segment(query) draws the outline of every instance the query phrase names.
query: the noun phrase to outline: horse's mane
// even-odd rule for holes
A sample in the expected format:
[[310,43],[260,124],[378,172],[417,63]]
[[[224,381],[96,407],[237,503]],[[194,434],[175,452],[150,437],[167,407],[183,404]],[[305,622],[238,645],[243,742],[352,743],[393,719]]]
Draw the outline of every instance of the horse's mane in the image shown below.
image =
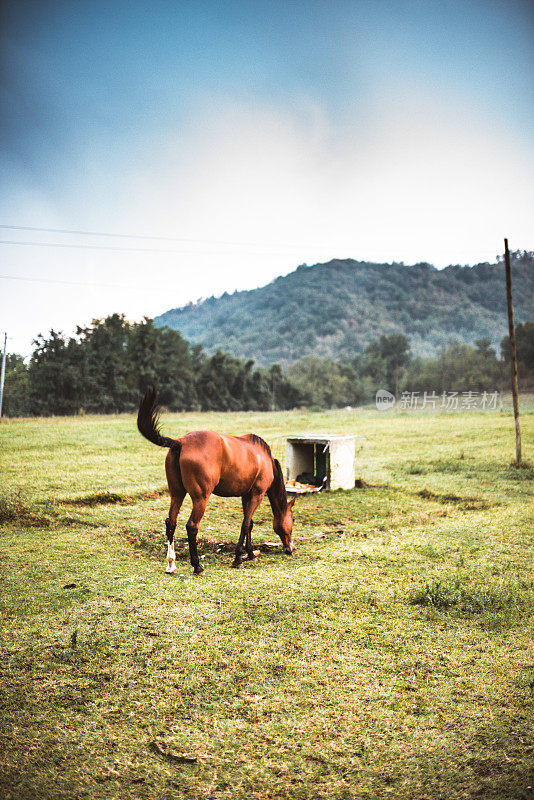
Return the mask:
[[267,492],[268,497],[274,513],[276,513],[276,507],[283,513],[287,507],[287,497],[282,468],[278,460],[272,457],[271,449],[267,442],[255,434],[248,434],[247,438],[253,443],[265,450],[272,459],[274,480]]
[[266,441],[259,436],[255,434],[247,434],[250,441],[263,449],[271,456],[271,451],[270,447]]
[[287,497],[283,473],[280,463],[277,459],[273,459],[273,467],[274,479],[272,484],[267,493],[274,511],[275,510],[273,504],[274,503],[278,506],[280,511],[284,512],[287,507]]

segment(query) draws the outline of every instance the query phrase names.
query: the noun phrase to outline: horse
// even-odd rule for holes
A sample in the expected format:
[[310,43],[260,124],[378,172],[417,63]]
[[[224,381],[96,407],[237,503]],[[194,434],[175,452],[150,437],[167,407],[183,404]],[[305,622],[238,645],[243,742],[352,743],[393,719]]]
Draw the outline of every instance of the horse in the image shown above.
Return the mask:
[[161,435],[157,394],[154,388],[149,388],[140,403],[137,419],[137,426],[140,433],[153,444],[169,448],[164,463],[171,500],[169,514],[165,521],[167,542],[167,574],[176,572],[174,540],[178,514],[186,494],[191,496],[192,510],[186,525],[190,559],[194,574],[199,575],[203,572],[197,552],[197,533],[211,493],[223,497],[242,497],[243,521],[232,567],[242,566],[244,543],[248,561],[256,558],[251,543],[253,516],[267,493],[273,514],[273,529],[280,538],[285,554],[292,555],[294,544],[292,532],[294,520],[293,511],[294,498],[288,501],[280,462],[273,457],[269,445],[261,438],[254,434],[235,436],[205,430],[190,432],[176,439]]

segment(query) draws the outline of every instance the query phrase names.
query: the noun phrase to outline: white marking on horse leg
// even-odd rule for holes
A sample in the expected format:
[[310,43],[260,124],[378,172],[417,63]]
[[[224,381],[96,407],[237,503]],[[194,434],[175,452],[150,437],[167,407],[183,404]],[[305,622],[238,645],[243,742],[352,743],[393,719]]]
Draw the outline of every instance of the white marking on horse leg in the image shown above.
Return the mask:
[[167,561],[168,563],[166,568],[166,572],[171,574],[176,572],[175,557],[175,552],[173,543],[168,542]]

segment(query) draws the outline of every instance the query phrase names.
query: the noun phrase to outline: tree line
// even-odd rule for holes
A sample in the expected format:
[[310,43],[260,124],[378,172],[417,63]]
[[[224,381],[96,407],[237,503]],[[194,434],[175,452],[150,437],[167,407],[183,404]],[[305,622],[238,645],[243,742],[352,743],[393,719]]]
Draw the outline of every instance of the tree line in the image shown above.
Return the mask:
[[[113,314],[84,328],[77,327],[75,336],[67,337],[53,330],[46,336],[39,335],[28,363],[19,355],[7,355],[3,412],[8,416],[39,416],[131,412],[137,409],[140,396],[150,384],[157,387],[161,404],[173,411],[244,411],[285,410],[297,407],[328,408],[360,405],[373,401],[377,389],[387,389],[397,396],[403,391],[435,392],[452,391],[494,391],[508,388],[510,348],[508,336],[502,340],[499,359],[488,338],[478,340],[474,347],[454,341],[442,347],[435,359],[412,358],[408,339],[402,334],[382,335],[351,359],[335,360],[308,355],[284,369],[280,364],[256,368],[254,361],[235,357],[220,350],[208,355],[200,345],[190,345],[177,330],[156,327],[150,318],[138,323],[128,322],[123,315]],[[534,387],[534,322],[527,322],[516,327],[520,382],[523,388]]]

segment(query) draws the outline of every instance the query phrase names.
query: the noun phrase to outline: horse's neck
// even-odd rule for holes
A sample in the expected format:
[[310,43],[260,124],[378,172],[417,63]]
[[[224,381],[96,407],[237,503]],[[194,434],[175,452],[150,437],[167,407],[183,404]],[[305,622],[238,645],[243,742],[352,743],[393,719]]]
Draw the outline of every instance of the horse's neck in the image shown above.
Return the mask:
[[281,517],[281,512],[280,505],[278,499],[272,491],[272,487],[267,490],[267,494],[272,511],[274,517]]

